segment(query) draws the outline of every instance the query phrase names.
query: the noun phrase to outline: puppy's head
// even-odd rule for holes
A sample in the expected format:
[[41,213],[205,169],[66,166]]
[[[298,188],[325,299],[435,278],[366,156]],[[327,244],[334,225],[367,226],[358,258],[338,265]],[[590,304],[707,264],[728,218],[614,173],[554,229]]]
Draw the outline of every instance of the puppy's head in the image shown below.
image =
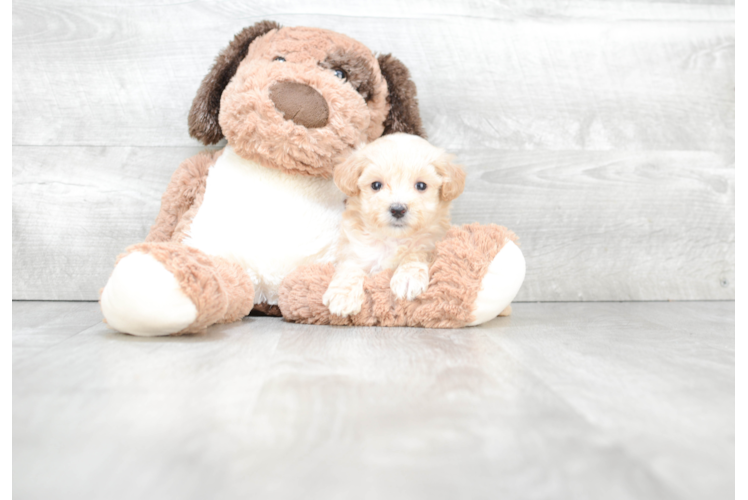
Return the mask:
[[396,134],[383,137],[357,150],[343,162],[334,169],[334,182],[349,198],[348,207],[368,229],[396,237],[405,237],[440,223],[448,223],[450,202],[461,194],[464,188],[465,174],[461,167],[453,162],[454,157],[417,136],[404,134]]
[[283,169],[292,173],[330,177],[336,159],[350,152],[356,144],[369,142],[385,134],[400,132],[424,135],[418,110],[414,85],[405,66],[390,55],[376,57],[364,45],[341,34],[321,29],[297,27],[284,29],[274,22],[262,21],[240,32],[217,58],[212,70],[205,78],[193,103],[189,116],[190,134],[206,144],[214,144],[224,137],[239,155],[270,167]]

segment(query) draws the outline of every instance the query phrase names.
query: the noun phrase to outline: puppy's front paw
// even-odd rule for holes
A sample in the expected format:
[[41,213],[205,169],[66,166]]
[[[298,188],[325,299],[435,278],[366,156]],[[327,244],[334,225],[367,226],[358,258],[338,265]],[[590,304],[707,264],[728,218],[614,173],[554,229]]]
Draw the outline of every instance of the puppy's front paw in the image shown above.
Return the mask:
[[358,294],[356,290],[341,289],[330,287],[323,296],[323,304],[329,308],[331,314],[344,317],[357,314],[361,311],[364,298],[362,289]]
[[411,301],[425,291],[428,287],[428,270],[425,264],[421,265],[408,267],[401,267],[397,269],[392,278],[390,284],[391,289],[397,298],[405,298]]

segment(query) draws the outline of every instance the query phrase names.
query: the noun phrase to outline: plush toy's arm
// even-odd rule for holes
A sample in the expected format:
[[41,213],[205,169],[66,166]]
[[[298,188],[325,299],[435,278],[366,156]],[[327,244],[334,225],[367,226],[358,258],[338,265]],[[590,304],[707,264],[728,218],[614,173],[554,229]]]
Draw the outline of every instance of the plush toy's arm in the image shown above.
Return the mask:
[[174,240],[175,233],[179,233],[178,225],[185,220],[185,214],[190,218],[189,210],[195,203],[199,205],[204,195],[206,180],[209,168],[213,165],[223,151],[204,151],[182,162],[172,176],[167,188],[162,197],[161,207],[158,215],[145,240],[147,242],[166,242]]
[[278,304],[286,320],[300,323],[373,326],[405,326],[439,328],[456,328],[481,324],[501,314],[509,314],[507,307],[517,294],[525,275],[525,261],[515,241],[517,237],[503,226],[471,224],[451,228],[443,240],[436,244],[433,262],[429,271],[430,279],[427,289],[413,300],[397,299],[391,290],[392,271],[388,270],[366,277],[364,284],[364,300],[358,313],[350,316],[333,315],[324,303],[323,296],[329,286],[335,270],[332,264],[317,264],[299,267],[286,277],[281,284]]

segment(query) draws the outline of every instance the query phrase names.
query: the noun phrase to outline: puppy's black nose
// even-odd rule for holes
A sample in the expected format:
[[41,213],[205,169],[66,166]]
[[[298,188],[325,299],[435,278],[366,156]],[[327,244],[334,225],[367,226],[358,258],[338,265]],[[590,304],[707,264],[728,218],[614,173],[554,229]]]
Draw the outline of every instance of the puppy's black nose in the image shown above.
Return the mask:
[[407,211],[407,206],[402,204],[394,204],[390,206],[390,211],[393,217],[399,219],[403,217]]

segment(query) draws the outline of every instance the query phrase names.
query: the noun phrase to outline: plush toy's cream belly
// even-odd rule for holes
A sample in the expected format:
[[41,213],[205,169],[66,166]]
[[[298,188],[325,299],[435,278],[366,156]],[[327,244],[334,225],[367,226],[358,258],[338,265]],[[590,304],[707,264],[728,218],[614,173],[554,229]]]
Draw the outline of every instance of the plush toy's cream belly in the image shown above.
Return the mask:
[[277,304],[279,286],[283,278],[301,264],[332,260],[339,235],[339,227],[344,206],[344,194],[340,192],[331,180],[287,174],[282,171],[265,167],[239,157],[228,145],[208,174],[204,199],[192,223],[184,243],[208,254],[221,256],[245,266],[255,288],[255,303]]

